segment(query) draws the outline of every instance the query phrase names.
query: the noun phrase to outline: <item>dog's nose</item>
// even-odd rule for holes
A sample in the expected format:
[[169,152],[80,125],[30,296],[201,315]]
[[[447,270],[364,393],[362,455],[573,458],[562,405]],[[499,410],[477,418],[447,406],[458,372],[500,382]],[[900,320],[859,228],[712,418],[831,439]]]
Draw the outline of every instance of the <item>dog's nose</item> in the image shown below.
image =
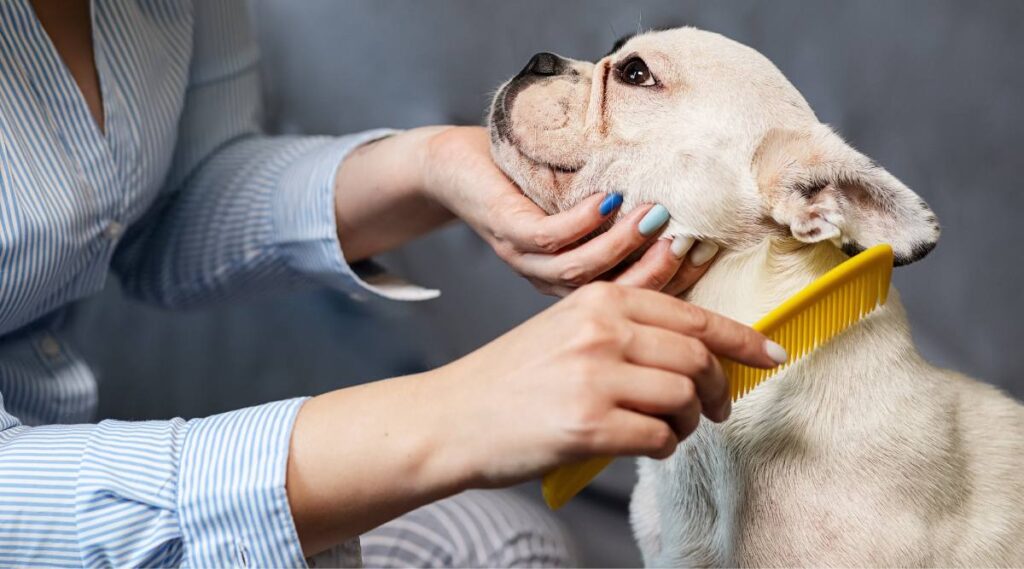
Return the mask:
[[534,55],[529,61],[523,70],[519,75],[531,75],[550,76],[558,74],[560,70],[561,58],[554,54],[546,52],[542,52]]

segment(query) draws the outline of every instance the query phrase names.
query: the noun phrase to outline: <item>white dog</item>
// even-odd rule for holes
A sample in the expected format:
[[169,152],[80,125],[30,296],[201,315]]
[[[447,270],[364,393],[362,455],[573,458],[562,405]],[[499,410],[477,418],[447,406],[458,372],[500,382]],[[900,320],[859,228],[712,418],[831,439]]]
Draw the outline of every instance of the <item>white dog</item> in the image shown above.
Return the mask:
[[[737,404],[730,419],[720,426],[706,422],[665,461],[642,459],[631,509],[632,524],[646,563],[653,566],[1008,566],[1024,566],[1024,408],[993,388],[956,373],[932,367],[917,354],[898,295],[892,294],[887,305],[790,369],[763,384]],[[892,244],[899,265],[915,261],[931,251],[940,233],[934,215],[916,194],[820,123],[801,95],[767,59],[752,49],[713,33],[687,28],[634,36],[596,64],[540,53],[496,94],[490,116],[494,158],[526,194],[551,213],[568,208],[595,191],[620,191],[626,196],[623,212],[640,203],[661,203],[673,216],[665,232],[714,241],[724,249],[706,275],[686,296],[692,302],[749,324],[853,252],[883,242]]]

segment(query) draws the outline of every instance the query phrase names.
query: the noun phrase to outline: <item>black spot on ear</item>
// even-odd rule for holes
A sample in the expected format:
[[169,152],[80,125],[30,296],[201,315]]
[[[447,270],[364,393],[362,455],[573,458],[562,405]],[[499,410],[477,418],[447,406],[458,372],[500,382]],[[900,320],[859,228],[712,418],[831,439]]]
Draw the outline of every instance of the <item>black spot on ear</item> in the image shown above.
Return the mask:
[[[920,242],[912,247],[910,252],[906,255],[894,254],[894,259],[893,263],[894,267],[900,267],[918,261],[924,257],[935,248],[937,242]],[[854,242],[842,243],[841,249],[844,253],[851,257],[863,252],[866,248]]]
[[920,242],[913,247],[908,255],[896,255],[894,259],[894,266],[898,267],[912,263],[921,259],[934,249],[937,243],[938,242],[933,241],[931,242]]
[[847,243],[843,243],[841,246],[842,251],[849,256],[852,257],[856,255],[865,250],[865,247],[853,242],[849,242]]

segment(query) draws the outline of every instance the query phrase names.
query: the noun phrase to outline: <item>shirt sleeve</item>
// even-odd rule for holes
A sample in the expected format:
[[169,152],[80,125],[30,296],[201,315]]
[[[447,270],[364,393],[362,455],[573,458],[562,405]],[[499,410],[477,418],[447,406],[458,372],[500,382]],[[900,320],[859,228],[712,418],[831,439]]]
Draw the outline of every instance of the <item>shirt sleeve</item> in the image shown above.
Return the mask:
[[88,567],[185,566],[196,567],[305,566],[286,496],[285,479],[291,428],[303,399],[294,399],[241,410],[201,419],[141,422],[104,421],[96,425],[64,425],[24,427],[0,405],[0,566],[84,566]]
[[128,295],[166,307],[191,307],[234,296],[325,286],[360,297],[369,293],[396,300],[424,300],[438,296],[438,291],[413,286],[367,265],[365,274],[347,264],[336,234],[334,180],[339,163],[357,146],[392,134],[394,130],[380,129],[342,137],[268,136],[261,134],[257,47],[248,28],[244,3],[233,0],[197,2],[190,79],[183,105],[175,152],[163,192],[148,214],[133,225],[115,255],[112,263]]

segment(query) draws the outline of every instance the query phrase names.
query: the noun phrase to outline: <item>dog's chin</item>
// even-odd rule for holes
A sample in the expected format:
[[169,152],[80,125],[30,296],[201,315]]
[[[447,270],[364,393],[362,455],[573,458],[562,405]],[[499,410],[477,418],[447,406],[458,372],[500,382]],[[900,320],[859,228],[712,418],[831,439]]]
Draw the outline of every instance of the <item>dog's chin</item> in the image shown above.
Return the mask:
[[550,213],[556,213],[572,205],[565,203],[565,198],[571,194],[572,185],[584,164],[567,164],[556,161],[548,161],[531,156],[514,144],[506,143],[513,152],[511,156],[507,154],[497,163],[507,176],[519,183],[522,192]]

